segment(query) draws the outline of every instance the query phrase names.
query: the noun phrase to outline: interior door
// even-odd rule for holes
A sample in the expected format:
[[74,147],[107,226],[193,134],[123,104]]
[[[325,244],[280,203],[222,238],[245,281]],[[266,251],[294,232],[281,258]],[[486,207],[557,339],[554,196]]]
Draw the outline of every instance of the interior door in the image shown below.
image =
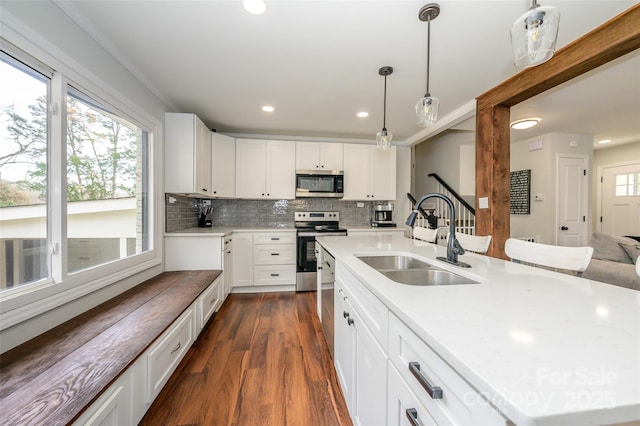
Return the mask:
[[558,187],[556,205],[556,244],[562,246],[583,246],[587,244],[587,218],[588,156],[564,155],[557,156],[557,183]]
[[601,211],[601,218],[599,222],[601,232],[619,236],[630,235],[636,236],[640,234],[640,162],[607,167],[603,167],[600,189]]

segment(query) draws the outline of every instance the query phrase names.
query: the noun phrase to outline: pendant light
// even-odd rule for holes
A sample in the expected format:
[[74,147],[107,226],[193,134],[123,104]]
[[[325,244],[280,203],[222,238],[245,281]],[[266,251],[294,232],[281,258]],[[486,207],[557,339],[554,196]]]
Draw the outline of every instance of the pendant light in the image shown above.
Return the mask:
[[390,148],[393,135],[386,128],[386,103],[387,81],[387,76],[393,74],[393,68],[390,66],[384,66],[379,69],[379,75],[384,76],[384,96],[383,119],[383,128],[376,135],[376,140],[378,149],[385,150],[389,150]]
[[418,100],[415,106],[418,127],[429,127],[436,123],[438,115],[439,101],[437,98],[431,96],[429,89],[430,48],[430,22],[438,16],[440,12],[440,6],[436,3],[431,3],[422,7],[419,12],[418,17],[420,21],[427,22],[427,62],[426,85],[426,92],[424,97]]
[[528,12],[518,18],[514,23],[511,29],[511,40],[514,59],[514,63],[516,67],[529,67],[541,64],[549,60],[554,54],[560,16],[558,9],[551,6],[545,6],[541,7],[536,0],[532,0],[531,6]]

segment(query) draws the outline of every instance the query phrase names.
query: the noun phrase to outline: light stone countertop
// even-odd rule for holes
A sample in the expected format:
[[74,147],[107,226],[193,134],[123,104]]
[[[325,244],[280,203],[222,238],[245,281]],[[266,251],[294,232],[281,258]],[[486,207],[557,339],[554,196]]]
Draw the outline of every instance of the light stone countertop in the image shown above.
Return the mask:
[[178,236],[182,237],[187,236],[226,236],[233,232],[272,232],[291,231],[295,231],[294,227],[236,227],[238,228],[230,227],[215,227],[207,228],[196,227],[174,232],[165,232],[164,237],[174,237]]
[[[446,256],[446,247],[400,237],[375,236],[319,237],[319,243],[337,258],[336,275],[342,267],[348,269],[375,295],[478,391],[517,425],[586,425],[609,424],[640,419],[640,292],[476,254],[464,254],[458,259],[472,265],[471,269],[464,269],[436,260],[435,256]],[[356,258],[353,254],[383,254],[409,253],[439,267],[481,282],[477,284],[445,286],[412,286],[395,283]]]

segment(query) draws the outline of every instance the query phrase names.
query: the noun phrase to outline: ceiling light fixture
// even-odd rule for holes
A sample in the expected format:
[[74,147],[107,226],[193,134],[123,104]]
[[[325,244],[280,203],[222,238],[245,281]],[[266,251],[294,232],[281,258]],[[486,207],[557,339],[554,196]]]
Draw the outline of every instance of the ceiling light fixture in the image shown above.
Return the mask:
[[357,113],[357,117],[361,118],[365,118],[369,116],[369,113],[365,111],[362,111]]
[[418,127],[429,127],[436,123],[438,115],[439,104],[439,100],[430,95],[429,86],[430,54],[430,22],[438,16],[440,12],[440,6],[436,3],[431,3],[422,7],[419,12],[418,17],[420,21],[427,21],[427,62],[426,85],[426,92],[424,97],[417,101],[415,107]]
[[558,9],[551,6],[540,6],[536,0],[532,0],[530,9],[516,20],[512,26],[511,31],[511,40],[514,59],[514,63],[516,67],[529,67],[541,64],[549,60],[554,54],[560,16]]
[[511,123],[511,128],[518,130],[521,130],[528,129],[538,124],[543,119],[536,117],[530,117],[532,118],[527,118],[519,120],[517,120]]
[[393,73],[393,68],[390,66],[384,66],[379,69],[379,75],[384,76],[384,96],[383,119],[383,128],[376,135],[376,139],[377,145],[379,149],[386,150],[390,149],[391,141],[393,136],[391,132],[387,131],[386,126],[386,103],[387,81],[387,76]]
[[243,0],[242,3],[243,6],[246,11],[254,15],[261,15],[265,13],[266,9],[266,4],[264,0]]
[[611,142],[611,140],[609,139],[604,139],[606,140],[601,140],[597,142],[600,144],[606,144]]
[[266,105],[262,107],[262,110],[265,112],[272,112],[274,111],[274,107],[272,106]]

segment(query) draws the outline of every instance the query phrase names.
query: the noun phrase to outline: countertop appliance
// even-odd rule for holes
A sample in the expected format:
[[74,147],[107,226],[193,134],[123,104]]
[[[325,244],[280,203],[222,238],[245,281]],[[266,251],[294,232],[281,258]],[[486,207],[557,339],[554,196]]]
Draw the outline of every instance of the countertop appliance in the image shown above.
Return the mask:
[[340,170],[296,170],[296,198],[320,197],[325,198],[342,198],[344,190],[344,172]]
[[308,291],[317,289],[317,268],[316,245],[315,238],[319,235],[326,236],[333,235],[342,236],[347,235],[347,230],[339,228],[339,212],[294,212],[294,225],[297,231],[296,248],[296,291]]
[[320,295],[321,319],[322,330],[330,352],[332,357],[334,356],[334,292],[335,270],[335,258],[327,251],[320,246],[321,256],[320,254],[321,265],[318,265],[318,272],[320,276],[321,291]]
[[371,222],[371,227],[397,227],[392,217],[394,208],[394,204],[389,202],[385,204],[379,204],[374,206],[374,216]]

